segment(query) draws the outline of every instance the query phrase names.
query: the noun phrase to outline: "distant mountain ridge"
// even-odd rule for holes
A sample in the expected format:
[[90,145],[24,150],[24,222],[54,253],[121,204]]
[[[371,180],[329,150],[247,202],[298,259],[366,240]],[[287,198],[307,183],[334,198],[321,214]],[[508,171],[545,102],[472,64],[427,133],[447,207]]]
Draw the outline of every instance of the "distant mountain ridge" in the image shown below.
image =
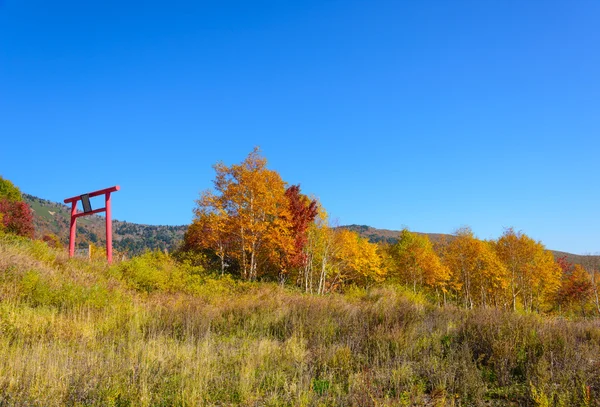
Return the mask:
[[[179,246],[187,229],[187,225],[180,226],[146,225],[113,220],[113,245],[116,250],[129,255],[137,255],[149,250],[164,250],[173,251]],[[70,222],[70,207],[63,204],[43,199],[23,193],[24,200],[33,209],[36,237],[40,238],[46,235],[53,234],[57,236],[64,245],[68,245]],[[105,218],[97,215],[92,215],[77,219],[77,247],[85,248],[90,244],[105,245]]]
[[[352,224],[350,225],[341,226],[342,228],[356,232],[363,237],[367,238],[372,242],[376,242],[395,243],[398,239],[400,232],[399,230],[378,229],[365,225]],[[414,232],[420,235],[427,235],[432,242],[439,242],[444,239],[452,238],[452,235],[435,233],[430,233]]]

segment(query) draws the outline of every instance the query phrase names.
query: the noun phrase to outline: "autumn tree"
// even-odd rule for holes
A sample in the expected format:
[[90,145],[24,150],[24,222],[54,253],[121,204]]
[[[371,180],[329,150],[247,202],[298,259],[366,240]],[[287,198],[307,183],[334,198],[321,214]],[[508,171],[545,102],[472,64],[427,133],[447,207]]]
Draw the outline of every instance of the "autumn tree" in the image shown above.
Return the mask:
[[590,270],[590,275],[592,286],[593,296],[595,304],[596,311],[599,316],[600,314],[600,272],[598,269],[594,268]]
[[559,308],[561,311],[566,301],[564,301],[561,291],[563,285],[566,280],[571,273],[574,265],[568,260],[566,255],[557,258],[556,262],[559,267],[561,271],[561,288],[556,292],[554,302]]
[[553,296],[560,286],[561,271],[552,254],[540,243],[519,232],[515,232],[512,228],[508,228],[495,244],[496,252],[509,271],[510,277],[510,294],[512,298],[512,306],[516,311],[519,300],[524,309],[529,310],[538,309],[543,302]]
[[579,264],[572,265],[565,261],[556,261],[561,267],[563,273],[561,285],[556,294],[556,301],[561,307],[570,308],[578,307],[582,314],[585,315],[586,307],[593,294],[593,285],[589,273]]
[[63,248],[63,245],[58,236],[52,233],[48,234],[45,234],[42,238],[41,240],[45,242],[49,247],[58,248]]
[[406,229],[402,229],[397,242],[389,247],[389,251],[391,255],[393,268],[392,275],[398,277],[402,283],[412,285],[414,293],[419,285],[419,287],[427,286],[439,292],[444,292],[450,276],[448,268],[441,262],[439,257],[434,250],[431,242],[426,235],[420,235],[413,233]]
[[220,271],[223,275],[228,264],[228,257],[233,246],[232,242],[233,238],[228,227],[230,220],[223,207],[222,199],[214,194],[210,191],[204,191],[196,202],[197,205],[194,211],[195,217],[193,222],[188,228],[184,236],[184,249],[207,249],[213,252],[220,262]]
[[339,227],[332,227],[329,223],[327,214],[323,208],[317,204],[317,215],[314,221],[308,226],[307,241],[303,249],[306,259],[300,275],[298,281],[306,292],[322,294],[334,291],[352,283],[364,286],[381,281],[385,278],[387,270],[383,260],[384,255],[378,246],[361,237],[355,232]]
[[24,202],[14,202],[4,199],[0,201],[0,212],[2,229],[10,233],[11,233],[26,237],[33,238],[34,236],[33,216],[30,207]]
[[386,271],[383,267],[383,263],[377,245],[362,237],[358,233],[342,228],[337,228],[334,232],[333,241],[332,260],[335,282],[339,284],[358,283],[365,287],[371,283],[383,281],[386,275]]
[[305,262],[298,279],[298,284],[303,287],[306,292],[322,294],[326,291],[331,259],[334,248],[334,244],[333,240],[334,232],[330,227],[328,223],[328,217],[324,208],[317,203],[317,214],[313,222],[308,226],[307,233],[307,240],[303,249]]
[[592,297],[594,301],[596,311],[599,316],[600,314],[600,255],[587,255],[584,259],[584,267],[589,273],[590,278],[592,286]]
[[10,181],[0,177],[0,230],[26,237],[33,238],[34,236],[33,216],[30,208],[22,199],[22,195],[19,189]]
[[444,247],[443,261],[451,271],[451,286],[458,297],[462,297],[462,301],[465,307],[470,308],[477,306],[501,305],[508,282],[508,274],[505,267],[495,253],[490,242],[477,239],[469,228],[462,228],[457,231],[454,238]]
[[239,266],[242,278],[255,281],[260,273],[270,272],[285,276],[288,254],[293,252],[294,244],[292,233],[292,216],[289,210],[289,202],[285,195],[286,185],[278,173],[266,168],[266,159],[260,155],[258,148],[255,148],[242,163],[230,166],[220,163],[215,164],[216,177],[214,183],[215,192],[205,191],[197,202],[194,221],[185,243],[209,248],[214,250],[221,260],[221,270],[224,271],[226,255],[232,258]]
[[300,268],[306,265],[307,255],[304,249],[308,241],[308,230],[310,226],[314,221],[318,213],[318,205],[316,200],[312,200],[301,193],[299,185],[293,185],[286,189],[285,195],[288,201],[289,213],[291,217],[289,220],[291,225],[291,231],[293,238],[293,250],[288,254],[287,262],[289,268]]

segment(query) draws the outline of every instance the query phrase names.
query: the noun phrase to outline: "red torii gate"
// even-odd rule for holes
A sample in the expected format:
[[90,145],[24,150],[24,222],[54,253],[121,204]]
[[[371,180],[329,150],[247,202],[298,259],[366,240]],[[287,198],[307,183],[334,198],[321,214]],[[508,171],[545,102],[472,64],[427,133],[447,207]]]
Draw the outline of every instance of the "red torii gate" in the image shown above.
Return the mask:
[[[75,249],[76,221],[78,217],[86,216],[96,214],[102,212],[106,212],[106,250],[108,263],[112,263],[112,234],[111,211],[111,203],[110,194],[121,189],[118,185],[112,187],[69,198],[64,200],[64,203],[72,203],[71,209],[70,228],[69,251],[69,256],[73,258]],[[92,210],[89,198],[105,194],[105,207],[100,209]],[[77,213],[77,202],[81,200],[84,212]]]

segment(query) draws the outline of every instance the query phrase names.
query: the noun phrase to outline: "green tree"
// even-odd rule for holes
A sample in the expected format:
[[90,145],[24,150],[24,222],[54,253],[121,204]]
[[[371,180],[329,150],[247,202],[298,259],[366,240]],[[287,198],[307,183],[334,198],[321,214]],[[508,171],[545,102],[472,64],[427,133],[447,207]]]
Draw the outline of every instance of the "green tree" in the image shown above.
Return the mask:
[[0,200],[5,199],[11,202],[19,202],[23,200],[21,192],[18,187],[17,187],[10,181],[0,176]]

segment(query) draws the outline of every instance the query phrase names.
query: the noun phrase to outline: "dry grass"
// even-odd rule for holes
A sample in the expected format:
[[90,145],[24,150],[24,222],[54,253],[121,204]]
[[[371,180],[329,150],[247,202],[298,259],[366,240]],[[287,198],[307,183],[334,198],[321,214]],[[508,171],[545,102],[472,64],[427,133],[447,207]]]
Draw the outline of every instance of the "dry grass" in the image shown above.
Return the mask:
[[109,268],[102,263],[71,260],[39,243],[0,234],[0,406],[408,406],[412,405],[459,406],[483,405],[600,406],[600,323],[596,321],[576,321],[482,309],[470,311],[450,307],[438,308],[398,287],[381,287],[366,291],[357,289],[344,295],[310,296],[269,284],[251,284],[210,278],[197,269],[177,265],[167,256],[150,254],[128,263]]

